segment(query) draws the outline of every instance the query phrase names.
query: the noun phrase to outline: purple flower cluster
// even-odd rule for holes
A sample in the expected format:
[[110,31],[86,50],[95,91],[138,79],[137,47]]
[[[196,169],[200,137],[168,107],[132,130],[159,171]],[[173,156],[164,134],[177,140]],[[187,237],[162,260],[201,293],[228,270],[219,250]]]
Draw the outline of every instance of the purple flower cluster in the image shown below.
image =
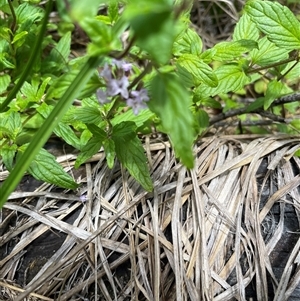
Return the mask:
[[130,74],[132,68],[132,64],[123,61],[117,60],[112,60],[112,65],[106,64],[100,74],[100,75],[104,80],[106,84],[106,90],[98,89],[96,94],[99,102],[102,104],[110,102],[112,97],[119,95],[126,101],[127,106],[131,107],[135,115],[137,115],[141,109],[147,108],[146,103],[149,99],[146,89],[128,91],[129,83],[128,77]]

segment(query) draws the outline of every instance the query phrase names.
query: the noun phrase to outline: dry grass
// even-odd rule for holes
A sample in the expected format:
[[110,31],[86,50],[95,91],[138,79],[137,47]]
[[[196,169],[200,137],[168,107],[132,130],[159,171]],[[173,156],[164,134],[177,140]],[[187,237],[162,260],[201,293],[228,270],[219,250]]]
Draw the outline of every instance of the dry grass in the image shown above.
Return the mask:
[[[102,152],[85,165],[85,176],[80,179],[87,202],[82,202],[80,197],[71,192],[67,193],[55,192],[54,188],[43,183],[35,192],[15,192],[3,209],[0,229],[4,230],[0,239],[1,253],[0,270],[0,300],[7,300],[98,300],[249,300],[249,285],[251,281],[258,300],[268,300],[270,285],[277,301],[287,300],[300,282],[299,257],[300,242],[299,233],[295,233],[281,278],[275,276],[272,256],[288,235],[287,222],[287,208],[292,208],[299,229],[300,217],[300,159],[292,156],[300,146],[300,137],[276,136],[263,137],[233,136],[206,138],[194,149],[197,155],[195,169],[188,171],[177,162],[168,142],[146,140],[145,146],[151,168],[155,189],[153,193],[144,192],[136,182],[117,164],[112,171],[108,169]],[[45,262],[41,262],[34,278],[30,279],[21,287],[14,282],[29,246],[48,230],[67,234],[63,244]],[[73,168],[75,155],[70,154],[57,159],[69,170]],[[78,212],[72,225],[63,220],[73,212]],[[4,171],[0,176],[5,177]]]

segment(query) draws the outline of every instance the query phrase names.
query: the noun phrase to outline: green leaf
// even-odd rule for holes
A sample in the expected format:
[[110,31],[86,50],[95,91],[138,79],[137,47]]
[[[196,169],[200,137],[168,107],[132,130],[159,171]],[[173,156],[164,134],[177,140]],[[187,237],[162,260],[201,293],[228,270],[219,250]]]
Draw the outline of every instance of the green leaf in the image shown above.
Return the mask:
[[17,136],[22,130],[22,125],[20,113],[12,111],[7,111],[9,112],[1,113],[0,116],[0,121],[1,131],[2,131],[7,135],[8,135],[11,140],[15,141],[15,140]]
[[202,100],[204,98],[210,96],[214,96],[221,93],[227,93],[231,91],[235,91],[241,89],[244,85],[250,81],[250,80],[244,72],[242,67],[238,65],[234,64],[230,64],[226,65],[221,65],[219,68],[215,70],[215,75],[217,76],[219,84],[218,86],[214,88],[204,84],[200,85],[198,89],[196,90],[196,94],[200,96]]
[[11,41],[11,36],[13,36],[13,34],[10,28],[6,27],[3,26],[3,24],[0,28],[0,37],[4,40],[10,43]]
[[88,53],[91,55],[99,55],[106,54],[110,51],[117,47],[117,42],[114,38],[111,27],[106,24],[100,20],[96,18],[87,18],[81,21],[81,27],[85,30],[92,42],[88,47]]
[[20,26],[20,28],[18,29],[25,30],[30,30],[33,23],[42,19],[44,14],[43,9],[42,9],[37,6],[30,5],[27,3],[22,3],[16,8],[15,13],[16,14],[17,22]]
[[7,74],[1,74],[0,77],[0,94],[4,93],[7,89],[11,81],[11,77]]
[[109,0],[108,11],[108,16],[110,20],[111,23],[113,23],[117,21],[119,16],[119,8],[118,1],[116,0],[111,0],[110,2]]
[[151,83],[151,99],[148,104],[149,108],[160,118],[163,129],[170,137],[175,150],[176,155],[180,158],[183,164],[192,169],[194,162],[194,158],[192,150],[193,138],[194,140],[193,131],[193,118],[189,107],[191,104],[190,97],[185,87],[181,83],[180,78],[173,74],[157,74],[153,79]]
[[199,129],[203,131],[204,130],[209,126],[209,117],[207,113],[203,110],[201,110],[201,109],[197,111],[195,115],[195,118],[199,127]]
[[173,45],[173,53],[175,56],[179,56],[182,54],[189,54],[200,55],[202,50],[202,45],[203,47],[202,41],[198,34],[193,30],[189,28],[188,28],[182,32],[176,39]]
[[70,54],[71,38],[71,32],[66,32],[68,33],[64,34],[55,47],[51,50],[50,55],[46,57],[46,58],[42,63],[42,67],[44,72],[46,72],[58,74],[58,72],[62,70],[67,69],[67,62]]
[[99,151],[102,145],[102,140],[99,139],[99,137],[92,137],[85,146],[82,147],[81,151],[76,160],[75,164],[75,168],[77,168],[87,160],[90,158]]
[[258,49],[254,49],[250,52],[250,56],[252,59],[252,64],[256,64],[262,66],[266,66],[275,62],[279,62],[281,60],[287,59],[288,57],[288,53],[286,49],[277,47],[276,45],[268,40],[267,37],[263,37],[265,38],[260,39],[258,43]]
[[2,158],[4,164],[8,171],[11,171],[13,167],[13,163],[18,147],[16,144],[9,145],[7,144],[3,146],[1,146],[0,151],[0,155]]
[[109,168],[113,168],[116,154],[115,149],[115,144],[113,140],[111,139],[105,139],[103,142],[103,147],[105,152],[106,158],[107,163]]
[[79,120],[86,124],[91,124],[89,123],[98,124],[102,121],[102,118],[100,114],[100,110],[99,108],[84,106],[85,107],[76,108],[73,113],[72,118],[75,120]]
[[71,15],[72,18],[80,24],[81,21],[87,18],[91,18],[95,16],[96,15],[100,5],[106,3],[110,2],[110,0],[86,0],[84,1],[77,0],[70,2],[72,3],[71,8],[71,12],[68,13],[69,10],[67,8],[63,11],[67,14]]
[[292,120],[290,124],[295,128],[300,131],[300,119],[296,119]]
[[44,79],[38,90],[36,94],[36,99],[39,101],[41,101],[43,96],[44,96],[47,86],[51,80],[51,77],[48,77]]
[[13,39],[12,44],[15,44],[16,49],[17,48],[21,46],[25,41],[26,37],[28,34],[28,32],[27,31],[23,31],[15,35]]
[[212,69],[209,65],[205,63],[195,55],[189,54],[183,54],[177,61],[178,64],[182,67],[186,69],[193,77],[194,81],[194,85],[197,86],[201,83],[204,83],[208,85],[208,86],[215,87],[218,85],[218,80]]
[[[79,139],[69,125],[62,123],[64,122],[59,122],[53,131],[55,135],[56,135],[61,138],[67,143],[77,149],[81,148],[80,140]],[[53,106],[50,106],[45,103],[44,103],[38,107],[37,110],[41,115],[45,120],[50,114],[53,109]]]
[[160,64],[164,64],[170,61],[174,39],[174,21],[172,15],[172,7],[168,1],[154,1],[140,0],[138,1],[134,0],[129,3],[123,15],[130,24],[135,36],[137,45],[142,49],[149,53],[153,60]]
[[[153,186],[149,171],[147,160],[144,149],[140,140],[132,130],[136,128],[135,124],[131,122],[123,122],[113,127],[113,133],[112,138],[114,142],[116,155],[119,160],[122,164],[129,172],[142,186],[145,190],[149,191],[153,191]],[[124,133],[126,138],[124,140]]]
[[300,23],[291,11],[286,7],[277,2],[265,1],[255,0],[257,1],[249,1],[245,7],[246,13],[250,15],[251,19],[255,22],[257,26],[263,33],[267,35],[268,39],[272,42],[277,46],[289,50],[300,49]]
[[137,126],[131,121],[125,121],[118,124],[116,124],[113,128],[113,136],[119,140],[119,141],[123,141],[124,143],[128,140],[129,140],[133,139],[136,135],[135,131],[136,131]]
[[30,84],[31,83],[25,82],[24,83],[21,89],[21,93],[27,98],[31,100],[29,101],[35,101],[36,99],[36,97],[37,89]]
[[2,64],[4,68],[16,69],[14,68],[16,68],[15,64],[14,64],[10,61],[8,60],[7,55],[7,54],[3,52],[4,53],[0,53],[0,67]]
[[88,128],[93,135],[93,136],[87,143],[86,145],[82,147],[81,151],[76,160],[75,164],[75,168],[77,168],[87,160],[90,158],[99,151],[102,146],[103,142],[107,137],[106,133],[100,128],[95,125],[89,123]]
[[251,112],[255,111],[255,110],[263,107],[265,99],[264,97],[261,97],[257,98],[254,102],[247,106],[247,111],[245,112]]
[[129,110],[124,113],[117,115],[112,118],[111,123],[112,125],[116,125],[124,121],[131,121],[135,123],[136,127],[141,127],[145,122],[154,117],[154,113],[149,110],[145,109],[146,110],[143,110],[137,115],[134,114],[132,110]]
[[220,109],[218,110],[222,109],[222,106],[219,101],[216,100],[212,98],[209,97],[205,99],[201,99],[201,100],[200,104],[204,106],[211,107],[209,108]]
[[251,19],[249,15],[245,14],[243,14],[241,18],[239,20],[235,27],[233,35],[233,39],[234,41],[243,40],[252,40],[257,41],[259,38],[259,31],[256,25]]
[[216,52],[213,57],[214,60],[221,61],[231,61],[235,59],[237,59],[243,54],[253,49],[258,47],[257,42],[256,42],[252,40],[237,40],[239,41],[227,42],[221,42],[217,44],[212,48],[216,50]]
[[[35,178],[38,180],[44,181],[64,188],[70,189],[74,189],[78,187],[78,185],[69,174],[64,171],[61,165],[58,164],[55,157],[44,149],[41,149],[34,159],[31,163],[27,171]],[[27,147],[27,145],[22,145],[19,149],[19,153],[23,153]],[[18,157],[17,160],[18,162]]]
[[[64,74],[56,80],[54,82],[49,89],[47,95],[49,99],[54,98],[61,98],[63,94],[67,91],[70,85],[74,80],[76,77],[78,73],[78,66],[76,66],[77,68],[66,74]],[[89,96],[93,93],[94,93],[97,88],[99,88],[100,81],[99,78],[98,74],[94,73],[93,75],[85,86],[81,91],[80,95],[78,95],[78,98],[81,98]]]
[[267,110],[273,102],[274,100],[283,95],[283,94],[286,89],[286,87],[284,83],[273,80],[268,84],[266,94],[264,98],[264,110]]
[[194,78],[192,74],[185,68],[181,66],[182,65],[176,63],[176,67],[177,73],[181,80],[181,81],[185,87],[190,88],[194,87],[195,85]]
[[66,124],[59,122],[55,129],[53,130],[54,134],[61,138],[68,144],[72,146],[77,149],[81,149],[80,139],[79,141],[79,139],[71,128],[71,127]]

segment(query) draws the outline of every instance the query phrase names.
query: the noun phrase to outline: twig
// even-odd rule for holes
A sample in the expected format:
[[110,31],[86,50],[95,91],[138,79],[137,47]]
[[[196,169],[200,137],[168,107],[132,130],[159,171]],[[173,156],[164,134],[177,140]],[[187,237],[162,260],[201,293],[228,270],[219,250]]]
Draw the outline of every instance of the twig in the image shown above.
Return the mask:
[[[277,115],[272,114],[259,108],[254,110],[250,112],[248,112],[248,107],[243,107],[245,108],[241,108],[233,110],[223,113],[221,113],[211,118],[209,123],[210,125],[214,125],[216,123],[226,119],[232,117],[247,113],[256,113],[281,123],[286,121],[285,119]],[[289,95],[283,96],[276,100],[271,104],[271,107],[288,103],[295,102],[300,100],[300,93],[295,93]]]

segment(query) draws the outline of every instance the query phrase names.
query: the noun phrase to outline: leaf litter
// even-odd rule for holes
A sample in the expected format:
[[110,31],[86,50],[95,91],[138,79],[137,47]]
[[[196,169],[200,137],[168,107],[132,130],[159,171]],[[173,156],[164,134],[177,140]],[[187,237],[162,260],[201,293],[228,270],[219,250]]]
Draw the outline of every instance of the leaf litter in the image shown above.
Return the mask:
[[[102,151],[85,163],[83,172],[75,180],[81,183],[81,196],[75,192],[58,190],[49,184],[43,183],[34,191],[15,191],[2,210],[0,218],[0,299],[5,300],[105,300],[254,300],[289,300],[294,291],[299,291],[300,275],[299,269],[300,231],[300,159],[292,156],[294,152],[300,149],[300,138],[282,135],[258,136],[226,136],[203,138],[194,150],[196,156],[195,167],[189,171],[177,161],[168,141],[145,138],[144,144],[155,188],[152,193],[145,192],[117,162],[112,170],[108,168]],[[26,256],[35,250],[29,247],[48,232],[63,238],[61,243],[44,261],[36,250],[37,269],[29,278],[24,277],[34,268],[30,264],[20,278]],[[68,154],[57,158],[64,168],[74,174],[75,154]],[[279,274],[274,259],[290,237],[286,258]],[[295,223],[292,234],[288,221],[293,213]],[[4,180],[7,174],[4,170],[0,175],[0,179]],[[72,222],[67,219],[73,214]]]

